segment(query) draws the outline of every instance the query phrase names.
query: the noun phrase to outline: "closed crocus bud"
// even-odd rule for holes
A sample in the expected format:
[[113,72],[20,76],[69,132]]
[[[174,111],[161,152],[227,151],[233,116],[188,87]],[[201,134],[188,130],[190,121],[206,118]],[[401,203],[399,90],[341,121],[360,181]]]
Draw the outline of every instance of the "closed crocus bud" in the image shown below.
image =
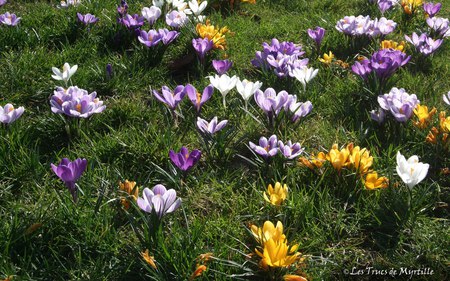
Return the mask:
[[106,73],[108,78],[112,78],[113,73],[113,69],[111,64],[109,62],[106,66]]

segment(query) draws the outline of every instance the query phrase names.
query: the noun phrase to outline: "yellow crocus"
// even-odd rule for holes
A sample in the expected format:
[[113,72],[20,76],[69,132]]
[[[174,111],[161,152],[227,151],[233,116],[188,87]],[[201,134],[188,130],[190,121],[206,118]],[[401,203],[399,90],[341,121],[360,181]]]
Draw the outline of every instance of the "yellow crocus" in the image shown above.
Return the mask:
[[329,65],[331,64],[333,59],[334,59],[334,55],[330,50],[328,54],[324,53],[323,56],[323,58],[319,58],[319,61],[325,64],[325,65]]
[[327,161],[326,154],[322,152],[320,152],[317,154],[317,158],[314,154],[311,155],[311,159],[308,159],[304,157],[299,158],[299,162],[304,165],[313,170],[316,168],[320,168],[324,165],[322,164]]
[[326,158],[333,166],[336,170],[340,171],[344,166],[348,165],[348,162],[350,153],[347,147],[340,150],[338,149],[338,145],[334,144],[329,152],[326,156]]
[[440,125],[441,131],[444,133],[450,133],[450,116],[448,117],[446,117],[446,113],[445,111],[441,111],[439,115]]
[[266,221],[263,225],[263,227],[261,228],[254,225],[251,226],[251,231],[253,235],[259,244],[262,246],[266,243],[265,242],[271,239],[277,241],[282,241],[286,239],[286,237],[283,233],[283,225],[279,220],[276,225],[276,226],[271,222],[270,221]]
[[405,47],[405,43],[406,42],[402,41],[399,43],[392,40],[383,40],[381,43],[381,49],[391,49],[398,50],[403,52]]
[[288,275],[284,275],[283,278],[284,281],[306,281],[308,280],[304,277],[299,275],[295,275],[287,274]]
[[286,240],[280,241],[275,241],[274,239],[270,239],[264,243],[263,252],[261,252],[257,249],[255,250],[258,256],[262,257],[261,263],[261,267],[265,269],[268,267],[285,267],[289,266],[295,262],[299,259],[300,253],[295,253],[298,247],[297,243],[290,248]]
[[427,106],[418,104],[414,110],[414,114],[418,117],[418,121],[413,122],[414,125],[419,128],[422,129],[426,128],[429,124],[431,120],[431,119],[438,109],[434,108],[430,111],[428,111],[428,107]]
[[379,178],[377,172],[371,172],[373,173],[368,173],[364,182],[366,188],[372,190],[372,189],[383,188],[387,188],[388,186],[388,182],[389,182],[387,178],[383,176]]
[[146,261],[147,265],[148,264],[155,269],[157,269],[157,266],[156,266],[154,257],[149,255],[149,251],[147,248],[145,251],[141,253],[142,258]]
[[421,0],[402,0],[401,4],[403,8],[405,13],[410,15],[414,13],[419,6],[420,8],[423,4],[423,1]]
[[276,206],[279,206],[286,200],[288,192],[288,188],[286,184],[283,185],[278,182],[276,182],[274,187],[273,188],[271,184],[268,185],[267,191],[262,195],[264,195],[264,199],[269,203]]
[[189,279],[190,281],[193,280],[198,277],[202,275],[205,270],[207,270],[207,267],[204,265],[197,265],[197,268],[196,269],[192,274]]
[[196,30],[198,34],[201,38],[206,38],[213,41],[213,48],[218,49],[225,50],[226,48],[226,44],[227,44],[225,36],[226,33],[230,33],[229,29],[227,27],[219,28],[212,25],[208,19],[205,24],[199,23],[196,26]]
[[[131,195],[131,199],[132,197],[135,202],[137,200],[139,192],[139,188],[138,187],[134,187],[136,186],[136,182],[132,181],[125,180],[125,182],[119,182],[119,187],[121,191],[125,192],[130,195]],[[130,203],[128,199],[124,197],[121,197],[120,200],[121,203],[126,210],[128,210],[130,206]]]
[[[370,156],[370,152],[365,148],[361,149],[359,148],[361,147],[357,146],[353,148],[352,147],[349,157],[349,166],[353,166],[360,174],[364,174],[368,172],[373,163],[373,158],[374,157]],[[346,148],[349,149],[349,147]]]

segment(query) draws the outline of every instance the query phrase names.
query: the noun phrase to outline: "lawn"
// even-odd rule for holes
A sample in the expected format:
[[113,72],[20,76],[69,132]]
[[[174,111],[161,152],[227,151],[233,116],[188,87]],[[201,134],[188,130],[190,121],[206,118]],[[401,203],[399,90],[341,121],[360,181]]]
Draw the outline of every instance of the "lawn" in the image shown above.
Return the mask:
[[[142,27],[131,17],[152,5],[152,0],[127,0],[127,10],[121,1],[80,0],[67,7],[54,0],[0,0],[0,14],[13,13],[21,18],[17,25],[7,23],[12,17],[0,16],[0,227],[0,280],[374,280],[445,280],[449,278],[450,126],[450,53],[448,19],[450,12],[450,0],[443,0],[441,9],[433,18],[444,18],[441,25],[425,14],[421,1],[411,0],[403,6],[398,3],[382,13],[376,0],[325,0],[207,1],[202,25],[195,13],[169,16],[172,11],[195,10],[195,3],[183,7],[183,1],[153,1],[162,5],[161,15],[152,26],[146,18]],[[233,65],[221,78],[236,78],[214,84],[219,77],[211,62],[228,59]],[[6,121],[7,104],[25,108],[18,120]],[[365,25],[347,24],[360,14],[385,27],[378,35],[370,26],[368,19],[356,18]],[[84,102],[63,100],[73,93],[97,94],[84,97],[92,108],[87,110]],[[317,43],[307,31],[319,26],[326,30],[322,41]],[[77,15],[93,14],[99,21],[84,24]],[[414,33],[431,37],[414,46]],[[215,117],[228,123],[215,127],[207,123]],[[387,44],[392,48],[381,49],[383,39],[396,41]],[[266,52],[276,49],[280,57],[268,57]],[[395,24],[382,22],[383,15]],[[166,28],[164,36],[157,30]],[[63,76],[65,62],[69,65]]]

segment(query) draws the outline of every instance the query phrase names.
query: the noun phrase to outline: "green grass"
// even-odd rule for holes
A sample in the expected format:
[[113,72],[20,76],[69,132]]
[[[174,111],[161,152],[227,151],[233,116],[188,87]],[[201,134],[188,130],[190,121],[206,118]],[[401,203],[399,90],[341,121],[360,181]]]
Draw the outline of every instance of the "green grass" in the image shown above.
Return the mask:
[[[229,120],[227,144],[221,153],[216,147],[208,152],[195,126],[196,115],[189,101],[182,101],[177,125],[167,109],[152,96],[151,89],[190,83],[201,90],[210,83],[205,77],[213,73],[211,66],[202,72],[198,70],[191,45],[193,27],[186,28],[176,42],[168,47],[161,61],[152,59],[153,54],[116,24],[116,8],[119,1],[84,1],[81,6],[64,10],[55,8],[59,1],[15,1],[0,8],[0,13],[13,12],[23,19],[16,28],[0,27],[0,104],[12,103],[25,108],[24,116],[0,133],[0,279],[12,275],[14,280],[187,280],[195,269],[198,255],[210,252],[216,257],[208,263],[208,270],[197,280],[269,280],[266,272],[259,270],[256,257],[249,259],[246,255],[254,252],[255,242],[249,230],[251,224],[262,225],[266,220],[283,222],[290,243],[298,243],[306,265],[302,270],[312,280],[349,280],[343,270],[362,269],[371,266],[378,269],[431,268],[435,273],[430,276],[414,276],[413,280],[444,280],[448,278],[449,237],[448,227],[449,177],[439,171],[450,164],[448,151],[437,149],[424,141],[427,131],[420,131],[409,122],[404,126],[391,122],[381,126],[370,120],[368,112],[377,106],[376,98],[350,70],[324,67],[318,60],[306,30],[320,25],[328,31],[322,45],[322,53],[331,49],[337,58],[352,64],[357,54],[370,55],[379,45],[368,41],[364,49],[351,47],[345,37],[334,28],[337,21],[347,15],[369,14],[373,17],[382,17],[377,8],[362,0],[356,1],[257,1],[256,5],[242,4],[241,10],[218,12],[208,7],[206,12],[213,25],[228,26],[234,35],[227,35],[228,50],[214,53],[213,58],[221,58],[225,53],[235,62],[230,74],[263,82],[263,89],[270,87],[297,95],[300,101],[311,100],[315,109],[297,126],[287,123],[275,128],[266,128],[261,112],[252,100],[248,110],[259,122],[244,111],[242,99],[235,90],[228,94],[226,110],[218,90],[202,109],[202,116],[209,120],[214,116]],[[327,163],[321,175],[291,162],[274,161],[268,165],[248,149],[248,142],[277,133],[279,139],[301,142],[307,153],[326,152],[335,142],[341,146],[351,142],[369,149],[374,158],[374,169],[391,180],[386,190],[367,191],[357,175],[347,170],[339,174]],[[423,63],[416,56],[390,80],[392,85],[417,95],[422,104],[449,112],[441,97],[450,89],[449,72],[449,45],[447,38],[440,49]],[[73,84],[97,94],[107,107],[105,111],[81,122],[81,129],[77,136],[68,137],[64,118],[51,112],[49,101],[57,82],[51,78],[51,66],[61,67],[65,61],[79,66],[72,80]],[[312,67],[320,69],[317,77],[308,84],[305,93],[299,83],[276,79],[275,75],[264,75],[252,66],[250,61],[265,42],[273,38],[302,44]],[[180,209],[164,218],[160,236],[154,240],[149,238],[148,217],[135,204],[127,212],[120,207],[118,182],[126,179],[136,181],[141,190],[160,183],[175,189],[183,201]],[[81,191],[78,204],[74,204],[67,189],[50,169],[50,163],[58,163],[63,157],[88,159],[88,168],[78,182]],[[395,172],[395,156],[398,150],[408,157],[415,154],[431,166],[427,178],[409,193]],[[167,156],[170,149],[178,151],[183,145],[204,152],[200,161],[183,179]],[[407,22],[398,10],[388,15],[400,25],[388,39],[403,40],[403,36],[425,28],[422,15]],[[262,192],[276,181],[287,183],[290,191],[287,202],[280,208],[269,206],[263,199]],[[76,22],[76,12],[95,14],[100,20],[89,32]],[[155,258],[158,270],[147,266],[139,254],[147,248]],[[139,13],[142,7],[151,5],[151,1],[130,1],[129,14]],[[450,1],[444,0],[440,16],[449,17]],[[109,62],[113,68],[113,78],[107,78],[105,67]],[[365,274],[351,279],[371,280],[376,277]],[[156,27],[164,27],[163,20],[159,19]]]

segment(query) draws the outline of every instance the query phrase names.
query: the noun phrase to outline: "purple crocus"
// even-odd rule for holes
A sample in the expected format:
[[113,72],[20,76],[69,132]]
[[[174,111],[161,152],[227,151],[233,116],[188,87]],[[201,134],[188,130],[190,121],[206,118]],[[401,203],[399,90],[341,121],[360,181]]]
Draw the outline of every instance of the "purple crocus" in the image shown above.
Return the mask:
[[173,9],[170,13],[166,14],[166,24],[176,29],[178,29],[180,28],[188,22],[189,20],[185,13],[180,11],[174,10]]
[[378,102],[381,108],[391,113],[398,122],[406,122],[410,118],[412,114],[414,109],[420,102],[415,94],[409,95],[403,88],[397,89],[399,88],[393,87],[389,93],[384,95],[378,96]]
[[11,26],[15,26],[19,23],[21,18],[16,16],[14,13],[12,14],[8,12],[5,13],[0,15],[0,23],[6,25]]
[[[302,102],[296,102],[296,99],[295,102],[290,103],[289,108],[290,112],[292,115],[292,122],[297,122],[300,118],[304,117],[309,114],[312,110],[313,106],[311,102],[310,101]],[[295,98],[297,97],[295,96],[294,96]]]
[[427,35],[426,33],[423,33],[419,36],[414,32],[411,37],[405,35],[405,39],[410,43],[414,45],[414,46],[418,52],[425,56],[427,56],[433,53],[440,47],[444,40],[440,39],[435,40]]
[[8,103],[4,107],[0,106],[0,123],[7,124],[9,124],[15,121],[22,115],[24,111],[24,107],[20,107],[16,109],[15,109],[13,105]]
[[156,30],[152,29],[147,32],[143,30],[140,30],[140,33],[138,37],[139,42],[150,48],[155,46],[162,40],[161,36]]
[[406,64],[411,58],[411,56],[408,56],[404,53],[398,50],[390,49],[383,49],[378,51],[373,54],[370,60],[370,67],[372,70],[380,80],[384,80],[391,76],[395,72],[402,66]]
[[196,109],[198,114],[199,113],[200,113],[201,108],[204,103],[210,99],[213,93],[214,89],[213,85],[211,85],[211,84],[204,88],[203,92],[201,95],[192,84],[187,84],[185,87],[185,91],[188,96],[188,97]]
[[85,170],[87,166],[87,160],[78,158],[72,162],[67,158],[63,158],[57,167],[52,162],[51,167],[53,171],[65,184],[68,188],[73,198],[73,201],[76,202],[77,200],[77,188],[75,182],[78,180]]
[[103,105],[103,102],[96,98],[96,92],[92,92],[90,95],[85,89],[80,89],[76,86],[71,86],[66,90],[63,88],[59,87],[55,90],[53,95],[50,100],[51,108],[52,112],[59,114],[64,114],[71,117],[83,118],[87,118],[94,114],[102,112],[107,107]]
[[173,93],[167,86],[163,86],[161,90],[162,94],[160,94],[157,90],[153,90],[153,93],[156,98],[157,99],[162,102],[166,104],[171,110],[175,110],[177,106],[182,100],[186,93],[185,88],[184,86],[180,85],[179,85],[174,89]]
[[96,22],[100,19],[89,13],[84,15],[80,13],[77,13],[78,20],[85,25],[87,25],[96,23]]
[[218,75],[222,75],[226,73],[232,67],[233,63],[233,62],[227,59],[223,60],[213,60],[212,63],[213,67]]
[[289,141],[285,144],[281,141],[278,141],[278,144],[280,152],[282,153],[285,158],[289,159],[293,159],[302,154],[304,150],[301,146],[300,143],[297,142],[293,144],[291,143],[293,142]]
[[6,4],[7,0],[0,0],[0,7]]
[[255,92],[254,97],[255,101],[260,108],[261,108],[270,119],[273,115],[277,116],[283,107],[286,102],[288,98],[288,94],[285,90],[281,91],[277,94],[273,88],[268,88],[263,92],[259,89]]
[[384,122],[386,115],[386,113],[384,109],[380,108],[379,107],[378,111],[373,110],[371,112],[370,110],[370,115],[371,119],[379,123],[380,124]]
[[228,122],[228,120],[223,120],[219,122],[217,116],[216,116],[209,122],[206,120],[199,117],[197,119],[197,126],[201,132],[206,134],[213,135],[217,132],[224,128]]
[[261,137],[259,140],[259,145],[254,144],[253,142],[249,142],[249,145],[252,150],[266,159],[269,157],[271,157],[275,156],[278,152],[278,140],[276,135],[272,135],[269,139],[268,141],[266,137]]
[[177,166],[181,171],[186,172],[192,168],[199,160],[201,157],[201,151],[196,149],[194,149],[190,154],[187,148],[183,146],[180,150],[180,152],[176,153],[172,150],[169,151],[169,156],[173,164]]
[[208,52],[212,49],[214,44],[213,41],[207,38],[195,38],[197,39],[192,39],[192,44],[195,50],[201,61],[203,61],[207,52]]
[[398,1],[396,0],[378,0],[377,2],[380,11],[383,13],[388,10],[392,8]]
[[435,17],[431,18],[426,18],[426,22],[429,27],[433,29],[434,33],[438,35],[440,37],[446,37],[450,36],[450,32],[449,21],[447,18]]
[[368,76],[371,72],[372,70],[370,66],[370,61],[366,59],[363,59],[365,60],[355,62],[353,66],[351,67],[353,72],[358,75],[365,80],[367,80]]
[[440,11],[441,7],[441,3],[437,3],[435,4],[431,2],[428,2],[423,4],[423,8],[425,12],[428,16],[428,17],[432,18],[433,17]]
[[319,49],[320,46],[326,31],[324,28],[320,27],[317,26],[313,31],[313,29],[309,29],[307,30],[309,37],[313,39],[315,41],[317,49]]
[[179,35],[181,33],[177,31],[169,31],[169,30],[165,28],[163,29],[159,29],[158,32],[164,45],[167,45],[174,41]]
[[118,5],[117,10],[118,13],[120,18],[124,17],[127,14],[128,6],[127,2],[125,0],[121,0],[121,3]]
[[137,14],[135,14],[132,16],[128,14],[127,14],[123,16],[123,17],[120,21],[121,23],[129,29],[137,29],[144,25],[144,17],[140,16]]
[[106,74],[109,79],[112,78],[113,74],[113,69],[111,64],[109,62],[106,66]]
[[151,189],[144,187],[143,193],[143,197],[138,197],[137,202],[139,208],[148,213],[153,213],[157,215],[160,220],[164,215],[173,212],[179,208],[181,204],[181,199],[177,198],[176,191],[172,189],[167,190],[164,185],[158,184]]

